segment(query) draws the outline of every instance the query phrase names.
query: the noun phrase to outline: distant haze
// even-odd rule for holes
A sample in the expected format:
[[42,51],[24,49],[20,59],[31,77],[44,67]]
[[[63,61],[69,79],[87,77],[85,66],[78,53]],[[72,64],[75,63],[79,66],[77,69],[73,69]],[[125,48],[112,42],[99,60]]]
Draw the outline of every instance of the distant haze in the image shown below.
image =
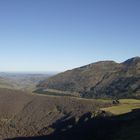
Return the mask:
[[0,71],[17,72],[42,72],[63,71],[88,64],[96,61],[105,60],[113,60],[119,62],[121,62],[129,58],[136,56],[140,56],[140,8],[140,1],[138,0],[74,0],[21,0],[23,1],[15,0],[4,0],[0,2]]

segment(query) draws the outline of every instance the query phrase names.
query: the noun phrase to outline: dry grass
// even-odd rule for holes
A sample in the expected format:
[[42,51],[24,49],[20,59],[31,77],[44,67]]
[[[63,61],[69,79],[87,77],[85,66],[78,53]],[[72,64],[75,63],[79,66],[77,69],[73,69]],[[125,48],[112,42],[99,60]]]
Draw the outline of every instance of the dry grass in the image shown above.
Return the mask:
[[102,108],[102,110],[110,112],[116,115],[124,114],[130,112],[134,109],[136,109],[140,108],[140,100],[130,99],[121,99],[120,102],[120,104],[118,105],[106,108]]
[[[93,100],[83,100],[78,98],[70,97],[61,97],[36,95],[30,94],[15,90],[1,89],[0,90],[0,135],[1,139],[4,138],[8,138],[20,136],[30,136],[41,135],[43,134],[39,132],[44,129],[42,128],[46,128],[48,127],[61,118],[66,116],[79,118],[84,114],[88,112],[92,112],[93,113],[97,112],[100,108],[106,106],[110,106],[111,102],[104,102]],[[44,136],[51,132],[43,132]]]

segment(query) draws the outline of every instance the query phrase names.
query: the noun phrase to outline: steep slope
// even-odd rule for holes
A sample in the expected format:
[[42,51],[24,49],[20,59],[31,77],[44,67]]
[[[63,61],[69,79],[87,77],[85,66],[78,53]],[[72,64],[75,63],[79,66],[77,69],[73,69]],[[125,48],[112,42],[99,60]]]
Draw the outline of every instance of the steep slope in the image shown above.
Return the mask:
[[103,61],[95,63],[78,68],[61,73],[40,83],[37,87],[41,88],[45,90],[49,89],[53,89],[61,91],[66,91],[75,92],[79,93],[80,96],[85,97],[115,97],[128,97],[137,96],[137,98],[140,94],[140,57],[136,57],[128,60],[122,63],[117,63],[113,61]]
[[104,102],[93,100],[87,100],[69,97],[51,97],[47,96],[33,95],[22,92],[18,90],[2,89],[0,89],[0,139],[4,139],[9,138],[21,136],[39,136],[46,135],[54,131],[49,126],[58,121],[59,122],[64,119],[68,119],[72,117],[79,119],[79,117],[86,113],[91,112],[94,116],[94,112],[98,112],[99,108],[106,106],[106,107],[112,105],[111,101]]

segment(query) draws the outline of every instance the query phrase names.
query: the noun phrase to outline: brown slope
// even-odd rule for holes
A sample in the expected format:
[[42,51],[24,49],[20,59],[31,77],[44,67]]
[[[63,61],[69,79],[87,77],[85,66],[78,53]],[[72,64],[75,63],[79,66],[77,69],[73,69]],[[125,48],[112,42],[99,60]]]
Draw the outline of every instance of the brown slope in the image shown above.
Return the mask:
[[[128,60],[122,63],[117,63],[113,61],[103,61],[84,66],[82,67],[61,73],[49,79],[42,82],[37,86],[44,89],[54,89],[62,91],[66,91],[77,92],[83,96],[92,96],[96,95],[96,96],[104,94],[109,97],[112,91],[114,93],[110,96],[115,96],[120,92],[121,92],[125,91],[125,95],[130,90],[133,90],[130,92],[136,92],[137,90],[137,94],[139,94],[140,84],[140,57],[136,57]],[[119,87],[119,83],[121,83],[122,87],[118,90],[117,88]],[[134,88],[135,89],[131,89],[131,86],[132,82],[134,84],[132,88]],[[123,84],[127,81],[131,81],[125,85]],[[130,88],[126,88],[129,87],[130,87]]]
[[11,89],[15,87],[14,86],[13,82],[9,79],[5,77],[1,76],[0,77],[0,88],[7,88]]
[[77,119],[84,114],[88,112],[92,112],[93,113],[98,110],[99,107],[108,106],[112,104],[109,102],[103,102],[92,100],[84,100],[76,98],[68,97],[53,97],[45,96],[33,95],[25,93],[15,90],[0,89],[0,139],[4,139],[9,138],[21,136],[30,136],[47,135],[47,134],[52,132],[52,130],[48,130],[48,127],[54,123],[62,118],[67,117],[67,118],[75,116]]
[[21,111],[25,104],[26,104],[31,100],[31,96],[27,96],[29,95],[23,92],[18,90],[4,89],[5,88],[1,89],[0,87],[0,118],[7,119],[9,119],[13,117],[19,112]]
[[116,71],[116,69],[120,69],[121,66],[118,64],[114,62],[110,61],[105,61],[107,62],[99,62],[88,65],[82,67],[67,71],[63,73],[61,73],[53,77],[48,80],[42,82],[38,85],[39,87],[50,88],[60,90],[78,91],[78,92],[83,90],[85,86],[86,87],[91,87],[95,85],[100,81],[101,81],[106,74],[110,72],[111,73]]

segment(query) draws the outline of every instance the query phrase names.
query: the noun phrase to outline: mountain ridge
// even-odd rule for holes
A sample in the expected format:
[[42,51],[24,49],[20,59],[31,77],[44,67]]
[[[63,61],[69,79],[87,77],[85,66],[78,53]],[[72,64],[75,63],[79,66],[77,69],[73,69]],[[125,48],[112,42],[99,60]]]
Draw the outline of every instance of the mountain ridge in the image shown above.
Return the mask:
[[63,91],[78,92],[81,97],[87,97],[91,98],[98,97],[122,97],[127,95],[127,97],[131,96],[139,96],[140,92],[140,57],[134,57],[132,58],[127,60],[121,63],[118,63],[114,61],[101,61],[93,63],[71,70],[58,74],[57,75],[50,78],[41,82],[37,86],[38,88],[47,89],[53,89]]

